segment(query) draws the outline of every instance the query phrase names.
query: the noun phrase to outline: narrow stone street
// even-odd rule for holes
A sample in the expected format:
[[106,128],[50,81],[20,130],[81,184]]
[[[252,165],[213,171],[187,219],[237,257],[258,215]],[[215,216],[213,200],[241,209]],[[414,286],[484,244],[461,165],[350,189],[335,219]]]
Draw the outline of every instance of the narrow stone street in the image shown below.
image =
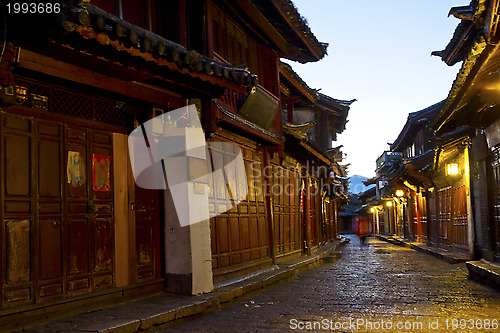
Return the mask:
[[295,280],[285,283],[253,296],[220,311],[162,331],[167,332],[286,332],[290,331],[351,332],[500,332],[500,293],[469,280],[467,276],[467,270],[464,264],[451,265],[433,257],[371,238],[363,245],[356,236],[350,236],[352,242],[342,248],[342,258],[335,263],[327,263],[317,268],[303,273]]

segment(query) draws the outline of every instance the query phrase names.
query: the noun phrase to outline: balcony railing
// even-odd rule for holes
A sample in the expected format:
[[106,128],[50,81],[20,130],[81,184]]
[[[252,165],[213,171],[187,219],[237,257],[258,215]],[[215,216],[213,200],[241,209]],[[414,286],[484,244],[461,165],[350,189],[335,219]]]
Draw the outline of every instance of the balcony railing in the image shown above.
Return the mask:
[[402,159],[402,153],[397,152],[385,151],[377,160],[377,171],[384,169],[387,167],[391,167],[393,165],[394,161],[397,161]]
[[265,130],[278,135],[282,134],[281,114],[278,114],[279,106],[279,99],[260,85],[257,85],[252,88],[251,92],[247,94],[228,89],[226,89],[225,93],[217,100],[220,106],[232,113],[237,114],[254,124]]
[[243,93],[237,92],[233,90],[226,89],[223,96],[220,98],[218,100],[221,106],[230,111],[234,113],[238,113],[239,110],[245,101],[248,95]]

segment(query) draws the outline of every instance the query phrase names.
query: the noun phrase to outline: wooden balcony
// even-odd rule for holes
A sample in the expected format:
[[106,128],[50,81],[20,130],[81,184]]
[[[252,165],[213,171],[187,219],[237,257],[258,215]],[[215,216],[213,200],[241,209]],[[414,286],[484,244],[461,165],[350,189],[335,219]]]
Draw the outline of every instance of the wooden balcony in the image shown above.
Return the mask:
[[222,97],[218,99],[219,104],[224,108],[229,111],[233,113],[237,114],[243,104],[247,98],[248,94],[243,93],[232,90],[226,89],[223,96]]

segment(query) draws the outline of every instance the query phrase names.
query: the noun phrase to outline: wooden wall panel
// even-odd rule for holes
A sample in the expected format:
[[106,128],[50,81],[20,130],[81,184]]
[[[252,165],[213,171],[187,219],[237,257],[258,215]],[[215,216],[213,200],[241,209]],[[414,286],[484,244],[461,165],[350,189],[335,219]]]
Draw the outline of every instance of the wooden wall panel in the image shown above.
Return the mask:
[[273,198],[273,209],[274,215],[276,251],[277,255],[300,250],[301,248],[300,206],[300,191],[301,179],[299,173],[293,170],[284,168],[277,165],[272,165],[272,178],[271,191]]
[[69,276],[84,274],[85,273],[89,273],[89,255],[88,246],[89,240],[88,231],[88,227],[86,219],[81,220],[75,219],[70,219],[68,222],[68,226],[69,260]]
[[491,238],[493,245],[493,249],[496,257],[499,262],[500,260],[500,145],[498,145],[492,149],[492,153],[490,169],[492,182],[491,187],[491,195],[490,202],[492,207],[491,211],[493,234]]
[[453,188],[452,192],[451,205],[451,217],[451,222],[452,224],[451,229],[452,241],[452,245],[456,246],[464,250],[468,250],[468,221],[467,204],[466,185],[464,184]]
[[51,220],[39,220],[39,232],[40,244],[39,249],[40,275],[40,280],[46,280],[60,278],[62,277],[62,230],[61,221]]
[[29,197],[31,193],[30,171],[31,155],[31,143],[29,137],[13,135],[6,135],[4,139],[5,165],[5,171],[4,175],[5,183],[5,194],[7,197],[16,196],[20,196]]
[[[263,151],[252,142],[242,141],[228,134],[228,137],[216,137],[213,141],[222,141],[237,142],[241,150],[245,163],[244,167],[240,168],[235,166],[227,167],[228,163],[234,158],[235,154],[239,153],[238,149],[222,152],[212,147],[211,151],[213,170],[221,170],[224,166],[225,176],[219,172],[215,172],[209,176],[209,206],[212,212],[218,211],[219,215],[211,219],[212,262],[215,275],[228,269],[259,261],[270,257],[269,238],[269,225],[265,215],[267,211],[264,203],[263,172],[261,161]],[[226,182],[236,191],[232,194],[234,198],[244,199],[239,205],[226,212],[225,210],[230,201],[226,196]],[[246,196],[244,190],[248,191]]]
[[[113,175],[112,171],[114,162],[111,158],[112,154],[112,133],[96,130],[89,130],[90,144],[88,148],[89,154],[89,176],[88,187],[90,195],[88,199],[88,204],[89,217],[93,220],[90,222],[91,230],[91,250],[93,261],[92,277],[93,283],[92,289],[101,289],[113,287],[115,283],[114,272],[114,227],[113,204]],[[107,174],[109,178],[109,187],[99,188],[92,178],[94,169],[96,173],[99,167],[96,155],[103,155],[109,157],[110,164],[107,167]]]
[[305,199],[310,200],[309,209],[311,228],[311,245],[316,245],[322,240],[321,219],[321,193],[317,178],[311,177],[309,193],[309,197]]
[[[39,303],[114,286],[114,262],[113,187],[95,194],[92,188],[92,153],[112,155],[112,141],[110,133],[67,124],[60,121],[51,121],[0,111],[0,143],[2,150],[0,157],[1,188],[0,231],[2,242],[0,263],[3,268],[0,278],[0,308],[9,308],[34,303]],[[79,159],[78,172],[68,177],[68,158],[77,151]]]
[[6,270],[6,281],[8,285],[18,284],[24,282],[30,282],[31,278],[31,220],[11,220],[5,222],[6,246],[7,261]]
[[449,232],[451,221],[451,186],[450,186],[437,190],[437,202],[436,206],[437,214],[437,236],[438,246],[448,249],[450,242]]
[[33,153],[33,128],[32,123],[28,117],[10,115],[10,117],[0,112],[0,135],[2,157],[0,169],[2,179],[1,183],[2,192],[0,197],[2,201],[0,212],[2,218],[0,232],[2,236],[1,258],[2,270],[0,274],[0,279],[2,286],[0,293],[2,300],[0,307],[15,307],[35,302],[34,293],[34,271],[36,262],[33,256],[35,249],[35,232],[33,204],[32,197],[34,184],[31,180],[31,170],[34,157]]
[[97,272],[108,271],[112,269],[113,265],[113,257],[112,253],[113,247],[113,237],[112,226],[110,223],[109,219],[97,219],[97,217],[94,221],[94,271]]

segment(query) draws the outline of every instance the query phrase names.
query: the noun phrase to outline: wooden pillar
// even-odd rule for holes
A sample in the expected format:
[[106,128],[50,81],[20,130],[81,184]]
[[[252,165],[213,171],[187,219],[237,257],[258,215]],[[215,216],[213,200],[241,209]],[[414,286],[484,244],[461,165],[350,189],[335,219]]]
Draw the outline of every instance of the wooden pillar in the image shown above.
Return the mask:
[[269,151],[268,147],[264,147],[263,156],[264,183],[265,195],[265,199],[267,211],[267,217],[269,229],[268,228],[269,235],[271,255],[272,260],[274,265],[276,263],[276,246],[274,218],[274,213],[272,197],[271,189],[272,183],[272,174],[271,167],[269,159]]
[[134,282],[135,275],[133,269],[134,259],[131,255],[135,248],[135,238],[130,226],[135,227],[135,211],[131,210],[129,200],[134,197],[133,186],[128,185],[134,184],[133,175],[130,183],[130,177],[132,173],[128,156],[127,136],[122,134],[113,133],[113,152],[114,210],[115,234],[115,263],[116,285],[118,287],[126,286]]
[[303,201],[303,205],[304,227],[304,249],[307,254],[310,250],[311,236],[312,230],[311,230],[310,207],[310,180],[308,175],[304,176],[305,188]]

